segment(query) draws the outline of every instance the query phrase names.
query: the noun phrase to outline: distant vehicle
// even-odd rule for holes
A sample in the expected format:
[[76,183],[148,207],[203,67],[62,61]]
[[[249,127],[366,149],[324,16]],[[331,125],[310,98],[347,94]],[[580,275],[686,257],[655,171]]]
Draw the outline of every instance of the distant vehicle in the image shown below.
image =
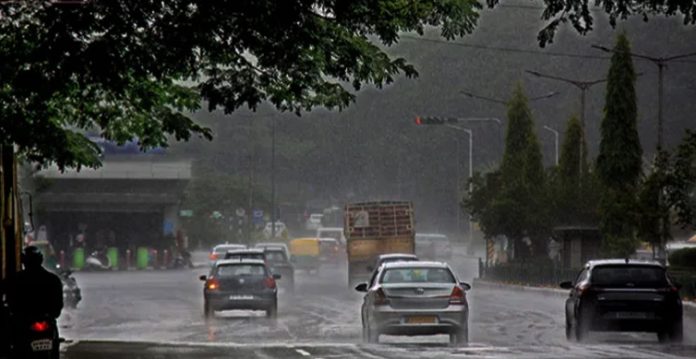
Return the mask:
[[449,260],[451,257],[452,248],[449,239],[446,235],[425,233],[416,233],[415,238],[415,252],[421,259],[428,260]]
[[309,216],[309,217],[306,222],[305,225],[306,230],[313,231],[318,229],[322,227],[322,219],[324,215],[318,213],[314,213]]
[[295,269],[302,270],[309,272],[317,272],[320,264],[320,250],[319,239],[314,237],[305,237],[303,238],[297,238],[290,241],[291,261],[295,267]]
[[363,341],[370,343],[378,343],[380,334],[395,335],[421,335],[450,334],[450,345],[464,345],[468,343],[468,304],[465,292],[471,288],[469,284],[458,281],[447,264],[439,262],[427,262],[413,261],[386,263],[374,272],[369,282],[357,285],[354,290],[365,293],[361,311]]
[[419,261],[419,257],[413,254],[403,253],[391,253],[385,254],[379,256],[375,262],[373,266],[368,267],[368,271],[371,272],[375,270],[379,269],[379,267],[386,263],[398,262],[402,262]]
[[214,316],[215,311],[232,310],[264,310],[268,318],[277,318],[277,287],[276,280],[281,278],[281,274],[272,274],[263,261],[243,259],[245,260],[220,260],[216,262],[208,276],[203,275],[199,279],[205,282],[203,294],[204,298],[204,312],[206,319]]
[[389,201],[346,204],[344,212],[344,232],[347,238],[348,280],[348,284],[352,287],[355,283],[365,281],[369,276],[368,267],[373,265],[378,256],[382,254],[397,252],[402,253],[414,253],[414,236],[415,232],[413,207],[411,202],[391,202]]
[[211,267],[218,259],[222,259],[225,253],[232,250],[239,250],[248,248],[242,244],[219,244],[212,248],[209,255],[209,260]]
[[321,238],[332,238],[338,240],[341,246],[345,246],[347,242],[343,230],[343,228],[339,227],[323,227],[316,230],[316,237]]
[[294,266],[290,261],[288,255],[287,248],[280,247],[268,246],[263,249],[265,253],[266,262],[272,273],[281,275],[283,279],[279,285],[293,293],[294,289]]
[[266,257],[264,249],[240,249],[236,250],[231,250],[226,252],[223,259],[228,260],[235,260],[252,259],[265,261]]
[[570,340],[574,339],[581,343],[585,339],[590,331],[631,331],[656,332],[660,342],[681,342],[683,338],[682,303],[679,294],[680,284],[673,282],[662,265],[654,261],[639,261],[623,259],[589,261],[580,272],[574,282],[568,281],[560,283],[561,288],[571,290],[565,306],[566,324],[566,337]]
[[320,260],[323,263],[334,264],[338,264],[341,259],[341,247],[337,239],[331,238],[319,238]]
[[[275,238],[286,238],[288,235],[288,231],[286,225],[282,222],[275,221]],[[273,239],[272,236],[273,235],[272,231],[273,227],[271,222],[267,222],[263,230],[263,235],[268,239]]]
[[273,248],[281,248],[285,251],[287,259],[288,258],[290,258],[290,252],[288,247],[286,243],[282,242],[261,242],[257,244],[253,247],[262,249]]

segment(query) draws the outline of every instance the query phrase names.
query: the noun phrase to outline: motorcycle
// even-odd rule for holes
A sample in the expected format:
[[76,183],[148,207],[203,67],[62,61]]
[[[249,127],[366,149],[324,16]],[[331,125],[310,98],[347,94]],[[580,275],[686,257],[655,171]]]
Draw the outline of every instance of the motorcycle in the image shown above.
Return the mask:
[[72,275],[72,271],[68,270],[63,270],[58,272],[58,274],[63,284],[63,297],[64,305],[69,308],[76,308],[78,304],[82,299],[81,295],[81,291],[75,279]]
[[59,359],[59,349],[60,341],[57,328],[56,321],[48,318],[34,318],[36,319],[22,321],[19,332],[13,333],[16,335],[12,350],[14,357],[32,359]]
[[189,252],[185,251],[184,252],[178,253],[172,260],[169,266],[170,269],[174,269],[193,268],[194,266],[191,260],[191,255]]
[[85,263],[85,270],[111,270],[112,268],[110,260],[102,251],[94,251],[86,258]]

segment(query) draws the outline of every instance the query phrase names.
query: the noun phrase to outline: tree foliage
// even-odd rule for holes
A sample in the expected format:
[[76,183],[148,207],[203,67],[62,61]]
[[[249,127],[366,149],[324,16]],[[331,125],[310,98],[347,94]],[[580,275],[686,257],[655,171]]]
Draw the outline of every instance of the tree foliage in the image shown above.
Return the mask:
[[197,135],[209,138],[211,131],[195,123],[184,113],[198,109],[203,99],[210,110],[220,108],[229,113],[243,106],[255,109],[261,102],[268,101],[280,110],[298,113],[317,107],[342,109],[355,99],[352,92],[367,84],[381,87],[400,75],[415,76],[417,71],[404,59],[389,57],[378,44],[391,45],[398,41],[400,32],[422,32],[426,26],[438,26],[443,36],[450,39],[470,33],[476,24],[480,5],[474,0],[451,0],[409,1],[402,0],[310,1],[266,1],[251,0],[219,1],[92,0],[83,2],[57,3],[45,1],[3,2],[0,6],[0,131],[4,144],[16,144],[28,159],[42,163],[54,161],[61,167],[99,164],[99,149],[83,135],[84,130],[95,130],[103,137],[120,142],[137,139],[143,148],[166,145],[169,139],[185,140]]
[[633,253],[635,249],[636,200],[635,195],[640,177],[642,164],[642,150],[637,130],[637,115],[635,85],[635,74],[628,40],[625,34],[619,34],[612,58],[608,76],[604,116],[601,125],[601,135],[600,150],[597,160],[597,172],[604,189],[601,205],[601,213],[602,219],[600,225],[604,239],[606,254],[624,257]]
[[[521,86],[518,85],[508,105],[508,124],[505,142],[505,150],[499,173],[490,174],[485,179],[479,176],[473,181],[474,188],[471,199],[464,204],[480,223],[485,234],[489,237],[503,235],[512,240],[515,247],[515,255],[519,257],[540,256],[546,253],[546,241],[549,227],[546,201],[545,174],[540,147],[535,132],[534,122]],[[527,250],[528,246],[524,243],[523,238],[529,238],[532,243],[531,252]]]
[[[537,38],[542,47],[552,42],[559,25],[569,23],[579,34],[584,35],[593,30],[594,24],[594,17],[597,9],[602,9],[608,16],[611,27],[615,27],[618,19],[625,20],[630,17],[637,16],[641,17],[646,21],[652,16],[660,15],[681,17],[684,24],[696,24],[696,2],[692,0],[594,0],[594,9],[587,0],[544,0],[545,8],[541,18],[547,22],[545,27],[539,32]],[[499,3],[499,0],[487,0],[489,6],[494,6]]]
[[[599,185],[594,173],[588,170],[586,147],[582,133],[582,127],[577,117],[573,117],[567,122],[558,168],[554,171],[550,181],[550,188],[554,205],[554,224],[559,225],[593,225],[598,221],[597,204],[599,200]],[[579,156],[582,141],[583,157]],[[583,160],[581,165],[580,158]],[[580,172],[581,166],[583,170]]]

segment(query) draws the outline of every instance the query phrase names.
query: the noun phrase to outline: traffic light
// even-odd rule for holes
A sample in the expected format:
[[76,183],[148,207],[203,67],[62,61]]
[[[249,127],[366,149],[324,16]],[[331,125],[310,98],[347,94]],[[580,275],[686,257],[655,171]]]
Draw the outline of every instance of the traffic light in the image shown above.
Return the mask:
[[415,121],[416,125],[442,125],[448,123],[457,123],[457,118],[445,117],[426,117],[416,116]]

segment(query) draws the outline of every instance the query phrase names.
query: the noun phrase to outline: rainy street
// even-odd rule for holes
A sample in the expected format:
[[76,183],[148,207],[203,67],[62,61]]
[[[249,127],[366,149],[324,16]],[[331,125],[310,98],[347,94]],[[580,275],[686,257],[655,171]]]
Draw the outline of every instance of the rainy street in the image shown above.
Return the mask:
[[[658,344],[654,334],[593,334],[588,344],[568,343],[564,335],[563,296],[543,293],[476,287],[468,294],[471,308],[470,327],[470,346],[462,348],[449,348],[447,336],[417,337],[382,336],[378,345],[370,345],[361,343],[361,326],[359,314],[361,295],[346,289],[344,267],[324,267],[317,275],[308,275],[298,271],[295,295],[281,291],[278,320],[274,321],[265,318],[262,312],[220,312],[214,320],[206,321],[203,316],[202,284],[197,278],[206,269],[137,272],[79,273],[77,278],[83,288],[84,298],[78,309],[65,311],[61,320],[62,336],[68,340],[80,338],[69,343],[62,357],[73,359],[89,357],[89,353],[101,353],[100,358],[186,358],[190,357],[213,358],[234,356],[240,358],[427,358],[449,356],[478,358],[519,357],[630,357],[634,358],[665,357],[693,357],[696,353],[694,333],[696,326],[694,311],[685,313],[685,343],[681,346],[667,346]],[[470,281],[476,274],[476,258],[460,260],[455,267],[462,280]]]

